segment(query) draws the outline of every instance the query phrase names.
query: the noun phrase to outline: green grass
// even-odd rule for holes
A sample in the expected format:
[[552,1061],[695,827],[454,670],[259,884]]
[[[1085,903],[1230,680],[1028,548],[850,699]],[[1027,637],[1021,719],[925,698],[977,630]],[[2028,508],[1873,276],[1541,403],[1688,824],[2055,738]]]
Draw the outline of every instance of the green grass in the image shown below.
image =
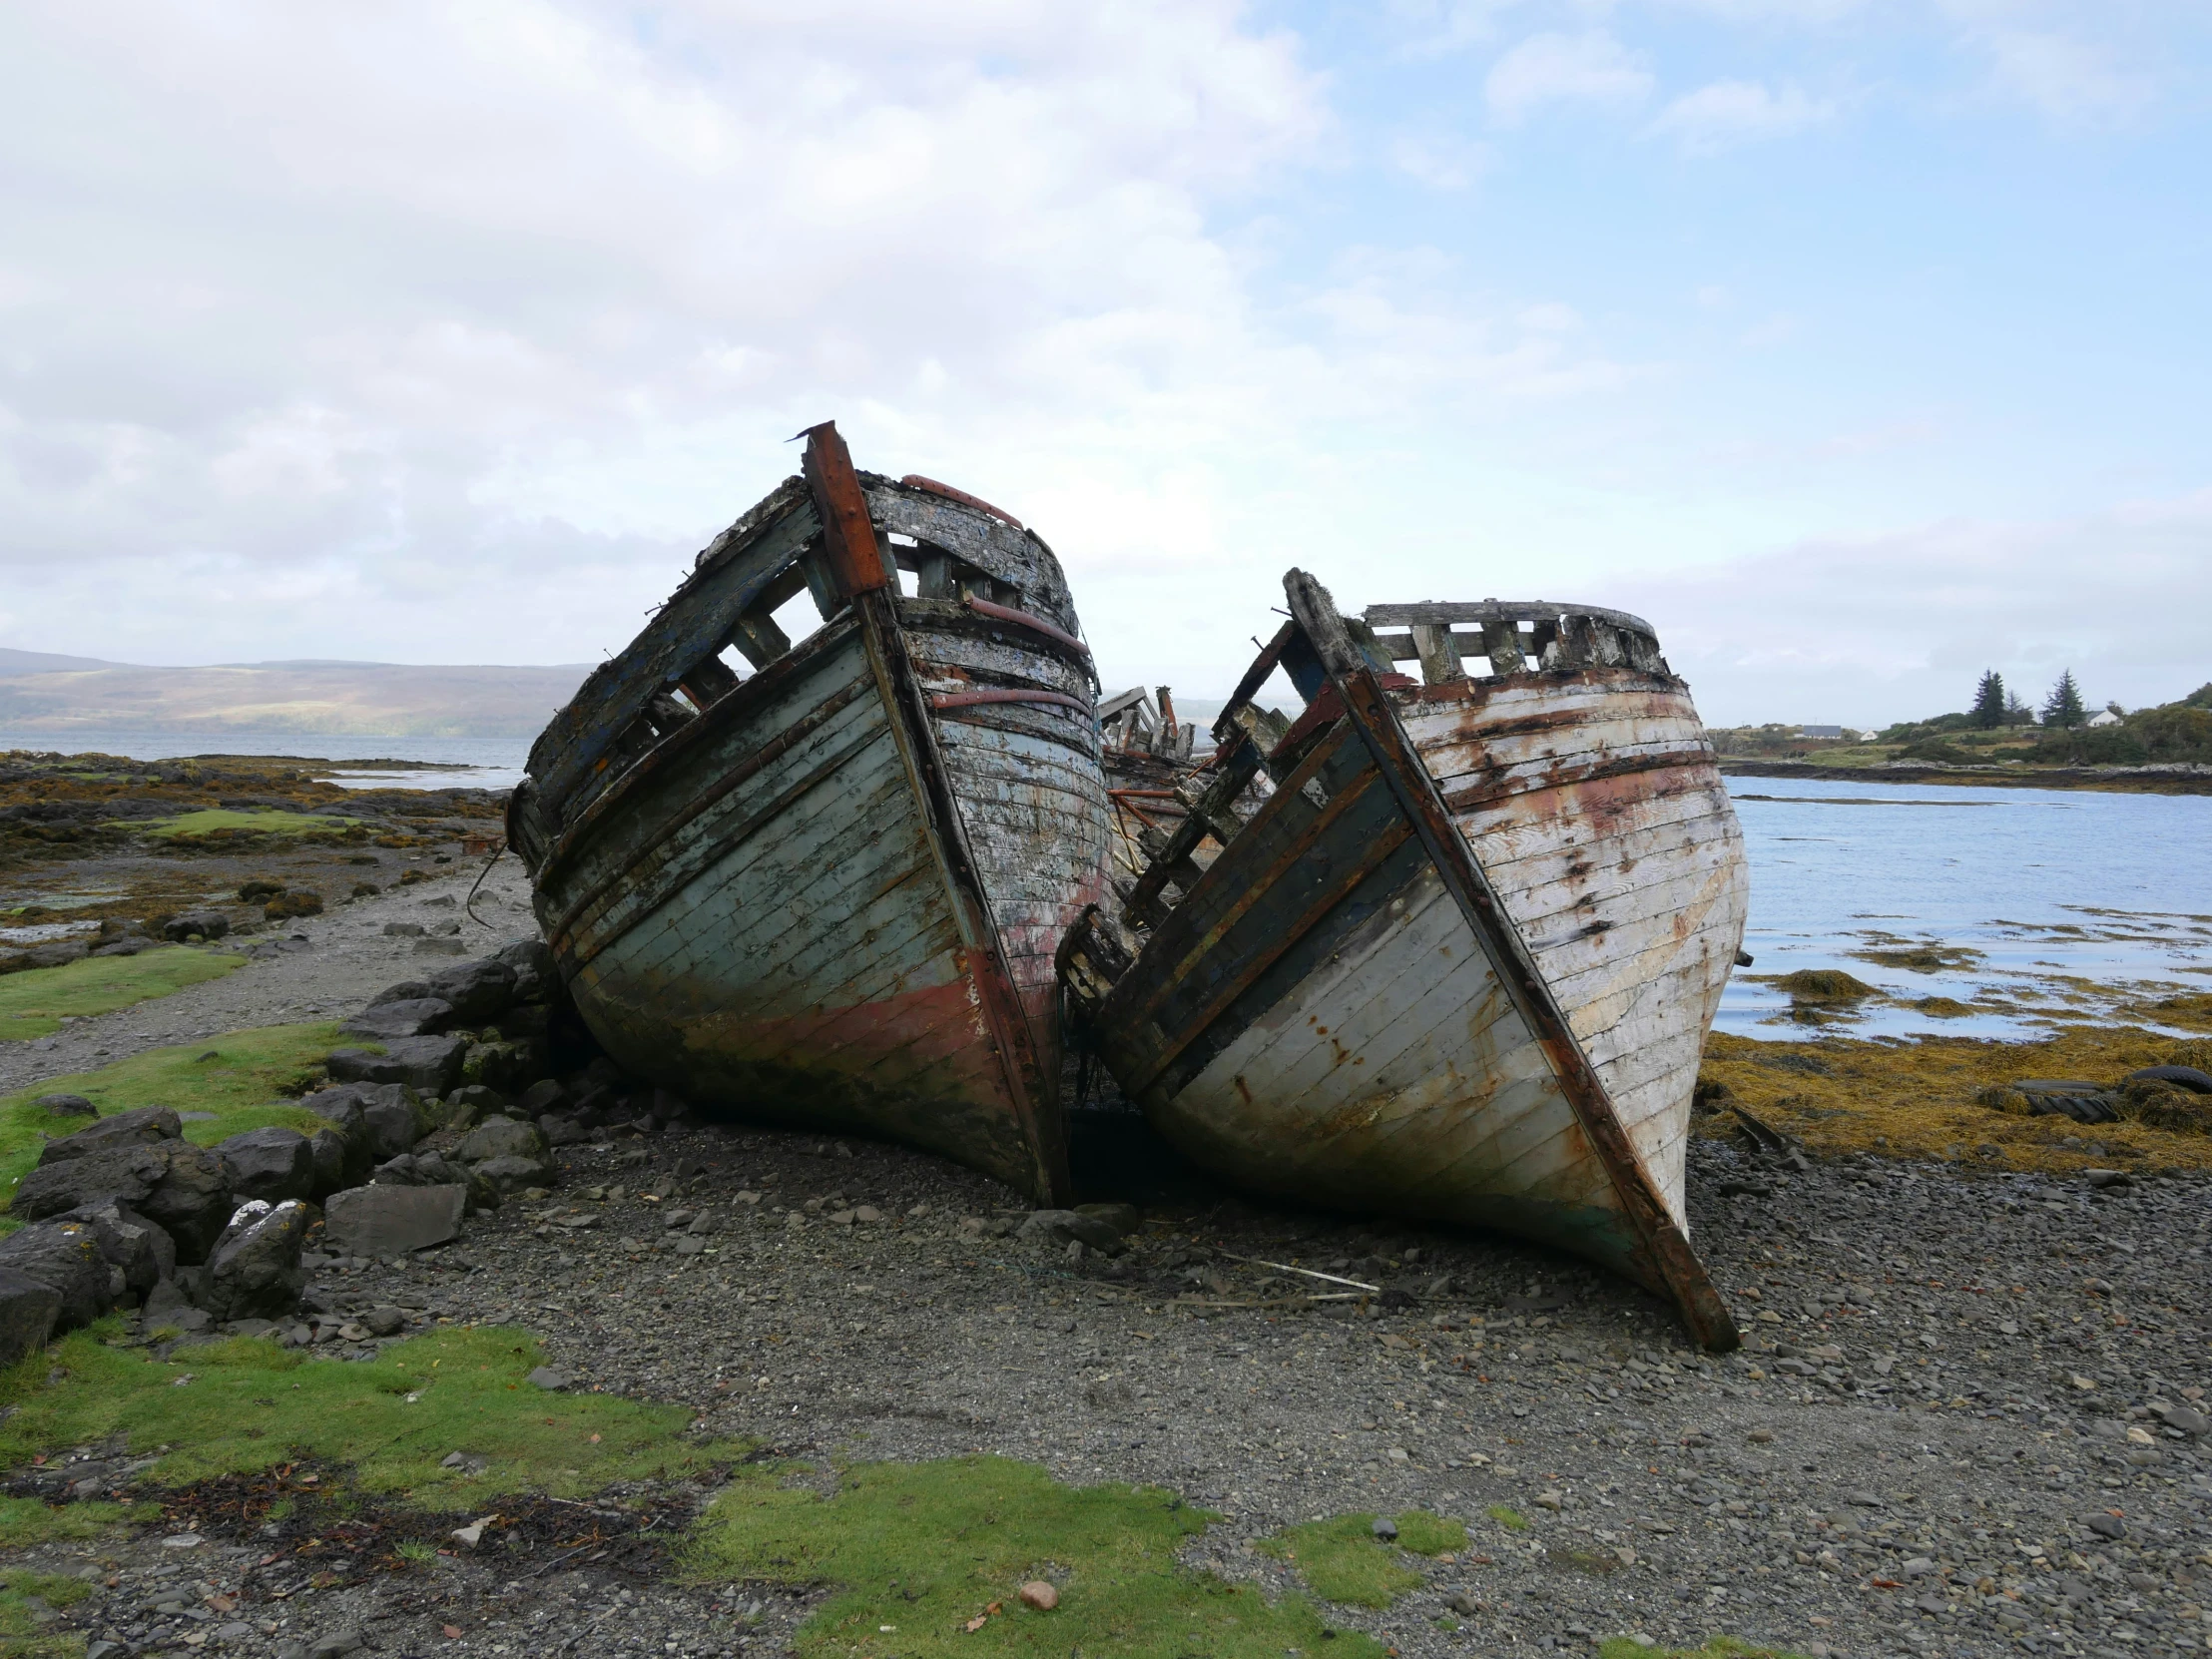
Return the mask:
[[[798,1652],[875,1659],[930,1659],[951,1655],[1195,1654],[1215,1659],[1278,1659],[1288,1647],[1350,1659],[1381,1659],[1382,1646],[1350,1630],[1325,1643],[1321,1612],[1301,1597],[1272,1602],[1261,1590],[1176,1564],[1177,1546],[1218,1518],[1159,1488],[1116,1485],[1065,1487],[1036,1465],[978,1455],[919,1464],[863,1463],[843,1467],[829,1497],[768,1468],[746,1469],[700,1519],[684,1568],[702,1583],[744,1580],[838,1587],[795,1635]],[[1061,1599],[1052,1612],[1031,1610],[1016,1598],[1020,1583],[1038,1577],[1055,1582]]]
[[41,1611],[59,1611],[90,1596],[92,1586],[80,1578],[20,1570],[0,1571],[0,1659],[46,1659],[50,1656],[81,1655],[85,1643],[81,1634],[73,1631],[42,1634]]
[[1526,1518],[1516,1510],[1504,1504],[1495,1504],[1487,1507],[1485,1513],[1489,1519],[1511,1532],[1525,1531],[1529,1524]]
[[62,1016],[87,1016],[110,1012],[224,976],[244,964],[248,958],[227,950],[165,946],[122,957],[89,957],[57,967],[30,969],[0,977],[0,1041],[45,1037],[60,1028]]
[[167,819],[115,821],[117,826],[163,839],[206,837],[216,831],[241,830],[283,835],[341,834],[358,820],[292,813],[278,810],[250,812],[222,809],[202,809]]
[[[373,1362],[314,1361],[267,1340],[243,1338],[187,1349],[169,1364],[100,1341],[120,1328],[108,1322],[66,1338],[0,1377],[0,1466],[18,1466],[41,1452],[121,1437],[133,1455],[163,1454],[142,1477],[169,1486],[305,1458],[345,1466],[357,1487],[439,1509],[481,1507],[488,1498],[521,1491],[580,1498],[619,1481],[683,1478],[745,1452],[744,1445],[684,1438],[689,1409],[591,1393],[546,1393],[525,1381],[544,1356],[527,1334],[503,1329],[444,1330],[395,1344]],[[480,1474],[439,1466],[456,1449],[487,1460]]]
[[1289,1527],[1258,1542],[1260,1551],[1295,1564],[1315,1593],[1332,1602],[1381,1609],[1424,1582],[1424,1576],[1401,1560],[1401,1550],[1429,1556],[1466,1547],[1467,1535],[1460,1523],[1413,1509],[1393,1517],[1399,1533],[1394,1546],[1376,1538],[1372,1529],[1378,1516],[1371,1512],[1342,1515]]
[[95,1071],[52,1078],[0,1100],[0,1194],[8,1193],[35,1166],[43,1140],[83,1127],[86,1120],[53,1117],[32,1102],[47,1093],[76,1093],[94,1101],[104,1115],[151,1104],[215,1113],[214,1120],[184,1124],[186,1138],[205,1146],[251,1129],[280,1124],[310,1132],[323,1120],[277,1097],[298,1092],[339,1039],[334,1021],[250,1029],[183,1045],[151,1050]]
[[151,1504],[127,1505],[103,1501],[81,1501],[53,1507],[35,1498],[0,1498],[0,1549],[16,1548],[52,1540],[97,1538],[126,1523],[158,1519],[159,1507]]

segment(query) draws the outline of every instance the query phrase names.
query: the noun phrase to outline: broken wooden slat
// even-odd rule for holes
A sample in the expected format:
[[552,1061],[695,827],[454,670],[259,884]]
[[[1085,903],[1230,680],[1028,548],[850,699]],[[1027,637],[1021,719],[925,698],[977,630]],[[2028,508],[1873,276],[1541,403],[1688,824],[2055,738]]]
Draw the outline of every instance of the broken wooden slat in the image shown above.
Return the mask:
[[1466,678],[1449,626],[1423,623],[1414,625],[1409,632],[1420,667],[1423,683],[1430,685],[1442,685]]

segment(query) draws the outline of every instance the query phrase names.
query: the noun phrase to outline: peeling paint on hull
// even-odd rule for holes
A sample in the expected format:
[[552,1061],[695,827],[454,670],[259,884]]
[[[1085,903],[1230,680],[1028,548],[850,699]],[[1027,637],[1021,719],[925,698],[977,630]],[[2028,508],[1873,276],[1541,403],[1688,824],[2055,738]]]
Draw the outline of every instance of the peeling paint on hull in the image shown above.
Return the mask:
[[1164,1135],[1201,1163],[1250,1188],[1320,1206],[1494,1229],[1569,1249],[1680,1303],[1693,1332],[1716,1349],[1735,1345],[1734,1325],[1688,1246],[1681,1211],[1682,1146],[1697,1056],[1743,932],[1745,882],[1741,839],[1686,691],[1665,673],[1617,664],[1418,686],[1356,661],[1316,701],[1323,734],[1150,934],[1127,967],[1085,968],[1086,937],[1071,940],[1068,982],[1115,1074]]
[[[733,674],[696,714],[639,738],[605,739],[589,715],[565,710],[532,758],[532,774],[573,779],[569,797],[518,790],[509,834],[532,867],[537,909],[583,1019],[623,1067],[688,1096],[768,1121],[891,1137],[938,1152],[1050,1202],[1066,1198],[1065,1146],[1056,1091],[1060,1037],[1051,961],[1062,930],[1105,890],[1106,807],[1091,686],[1056,563],[1032,534],[1014,543],[994,510],[848,473],[838,498],[838,443],[812,497],[789,486],[739,522],[750,538],[702,556],[702,573],[664,609],[709,646],[734,635],[773,659],[742,684]],[[886,526],[915,538],[909,559],[939,561],[936,594],[899,599],[888,582],[823,574],[871,557]],[[819,632],[790,648],[759,618],[802,569],[830,614]],[[735,581],[721,616],[687,600],[761,546],[786,562]],[[712,667],[661,669],[651,628],[627,653],[669,679],[712,677]],[[570,758],[584,744],[628,761],[611,780]],[[966,604],[966,584],[1027,605]],[[625,677],[614,672],[598,694],[613,707]]]

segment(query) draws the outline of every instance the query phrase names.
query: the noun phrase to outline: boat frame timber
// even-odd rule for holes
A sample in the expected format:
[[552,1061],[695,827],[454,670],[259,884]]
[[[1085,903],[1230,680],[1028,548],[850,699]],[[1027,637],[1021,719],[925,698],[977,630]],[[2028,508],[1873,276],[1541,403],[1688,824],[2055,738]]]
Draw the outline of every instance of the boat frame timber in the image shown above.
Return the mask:
[[[1071,1189],[1057,1089],[1057,1029],[1041,1034],[1032,1021],[1058,1019],[1052,985],[1027,1009],[936,724],[940,715],[984,725],[1018,718],[1022,704],[1062,720],[1073,711],[1096,743],[1095,699],[1027,684],[929,689],[899,611],[927,612],[938,630],[1022,643],[1097,684],[1050,551],[999,509],[926,478],[870,482],[907,517],[885,528],[871,516],[868,492],[832,422],[807,429],[803,471],[733,525],[699,558],[697,571],[633,645],[599,671],[533,747],[530,775],[508,803],[509,841],[530,865],[541,921],[587,1025],[632,1071],[683,1087],[684,1068],[595,1002],[584,969],[605,943],[585,936],[646,878],[671,837],[807,746],[857,700],[879,700],[955,938],[955,982],[930,994],[964,996],[987,1063],[991,1107],[1010,1114],[1022,1152],[982,1155],[950,1136],[903,1135],[1054,1203],[1068,1202]],[[821,700],[671,811],[663,811],[651,834],[579,890],[573,877],[624,817],[675,786],[666,781],[742,722],[783,712],[776,701],[858,637],[862,676]],[[977,537],[1014,538],[1051,572],[1067,625],[999,602],[940,572],[933,604],[899,597],[889,530],[974,551]],[[740,817],[700,866],[774,828],[795,800],[837,769],[834,759]],[[793,648],[769,609],[809,590],[825,623]],[[741,680],[719,657],[727,645],[751,657],[759,672]],[[1104,780],[1098,782],[1102,885]],[[802,1106],[771,1115],[808,1123]],[[994,594],[1013,584],[974,580]]]
[[[1613,1099],[1386,694],[1414,683],[1394,671],[1391,650],[1362,621],[1365,650],[1318,581],[1295,568],[1284,578],[1291,616],[1251,666],[1217,722],[1213,785],[1189,801],[1186,822],[1124,897],[1123,917],[1155,931],[1136,956],[1102,911],[1088,913],[1060,947],[1060,973],[1129,1095],[1150,1110],[1154,1088],[1176,1067],[1180,1054],[1408,840],[1415,841],[1538,1049],[1612,1193],[1637,1247],[1614,1264],[1674,1303],[1693,1338],[1711,1352],[1732,1351],[1742,1341],[1728,1308],[1640,1158]],[[1237,852],[1243,830],[1232,805],[1263,767],[1275,776],[1276,795],[1314,790],[1348,729],[1387,793],[1395,822],[1376,821],[1361,851],[1298,891],[1299,907],[1246,962],[1209,963],[1235,923],[1314,858],[1325,831],[1342,816],[1373,811],[1370,788],[1356,781],[1330,793],[1307,827],[1259,868]],[[1557,637],[1561,616],[1580,633],[1569,647],[1577,659],[1666,672],[1646,623],[1588,607],[1496,606],[1478,608],[1498,629],[1523,612]],[[1288,673],[1309,707],[1287,730],[1263,731],[1251,701],[1279,667]],[[1458,677],[1456,655],[1444,673],[1439,656],[1456,641],[1435,639],[1466,606],[1377,608],[1438,614],[1409,616],[1418,653],[1439,679]],[[1213,883],[1217,903],[1201,936],[1175,931],[1162,904],[1168,883]],[[1198,977],[1206,977],[1203,1004],[1179,1017],[1176,1035],[1155,1044],[1140,1027],[1151,1009]],[[1189,858],[1209,832],[1225,847],[1202,875]],[[1146,955],[1179,945],[1174,963],[1133,971]],[[1220,882],[1242,882],[1236,898],[1220,906]],[[1520,650],[1501,636],[1490,641],[1501,654]]]

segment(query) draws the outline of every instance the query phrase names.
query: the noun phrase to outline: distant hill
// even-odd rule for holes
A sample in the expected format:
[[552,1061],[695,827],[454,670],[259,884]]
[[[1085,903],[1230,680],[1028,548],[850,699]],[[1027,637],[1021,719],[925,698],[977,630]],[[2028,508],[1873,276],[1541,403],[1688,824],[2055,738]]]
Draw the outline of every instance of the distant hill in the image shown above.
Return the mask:
[[159,668],[0,648],[0,730],[61,734],[243,732],[361,737],[532,737],[575,692],[592,665],[535,667],[402,665],[317,661],[298,661],[189,668]]

